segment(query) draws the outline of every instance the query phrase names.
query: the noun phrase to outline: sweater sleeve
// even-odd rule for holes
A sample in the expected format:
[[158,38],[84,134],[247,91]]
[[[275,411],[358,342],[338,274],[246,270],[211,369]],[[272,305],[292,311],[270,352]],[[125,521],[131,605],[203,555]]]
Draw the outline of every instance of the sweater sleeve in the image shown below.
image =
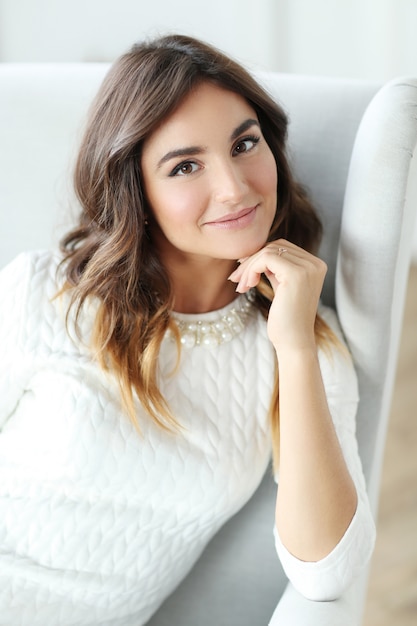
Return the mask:
[[0,292],[1,296],[0,303],[0,431],[4,426],[8,419],[12,415],[24,392],[29,373],[29,365],[24,354],[24,343],[23,338],[29,290],[34,275],[34,265],[32,255],[28,253],[22,253],[0,271]]
[[[288,552],[281,540],[275,525],[274,529],[276,548],[282,565],[288,577],[296,589],[310,600],[324,601],[336,599],[366,567],[371,557],[375,541],[375,526],[369,504],[356,436],[356,415],[358,403],[357,379],[350,355],[337,347],[319,350],[320,364],[329,407],[344,457],[357,491],[357,508],[349,526],[341,540],[329,554],[318,562],[305,562],[298,559]],[[323,307],[319,313],[343,342],[335,313],[329,309]]]

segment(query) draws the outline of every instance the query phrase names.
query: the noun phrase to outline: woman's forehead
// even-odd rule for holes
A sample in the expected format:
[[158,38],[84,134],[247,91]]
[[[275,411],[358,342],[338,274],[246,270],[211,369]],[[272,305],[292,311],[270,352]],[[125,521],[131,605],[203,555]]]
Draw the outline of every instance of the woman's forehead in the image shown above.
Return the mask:
[[211,137],[211,133],[221,132],[231,134],[247,119],[257,120],[257,115],[253,108],[241,95],[212,83],[204,82],[193,88],[185,97],[176,108],[157,128],[144,143],[144,151],[151,147],[167,150],[171,142],[189,144],[190,141],[199,145],[201,141]]

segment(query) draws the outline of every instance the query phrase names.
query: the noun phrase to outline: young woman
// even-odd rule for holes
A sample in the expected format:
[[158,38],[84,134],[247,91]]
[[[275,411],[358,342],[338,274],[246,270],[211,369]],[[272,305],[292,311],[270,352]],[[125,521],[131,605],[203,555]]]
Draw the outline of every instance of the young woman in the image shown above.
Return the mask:
[[318,306],[326,265],[315,256],[322,230],[315,212],[292,177],[285,154],[287,120],[282,110],[243,68],[213,48],[188,37],[172,36],[135,46],[112,66],[94,102],[76,163],[75,188],[82,208],[78,225],[63,240],[60,253],[38,252],[21,255],[1,273],[0,359],[0,625],[144,624],[190,569],[211,537],[253,495],[273,455],[277,482],[275,533],[278,555],[291,582],[306,596],[320,601],[337,597],[368,562],[374,542],[374,529],[355,441],[356,377],[333,312]]

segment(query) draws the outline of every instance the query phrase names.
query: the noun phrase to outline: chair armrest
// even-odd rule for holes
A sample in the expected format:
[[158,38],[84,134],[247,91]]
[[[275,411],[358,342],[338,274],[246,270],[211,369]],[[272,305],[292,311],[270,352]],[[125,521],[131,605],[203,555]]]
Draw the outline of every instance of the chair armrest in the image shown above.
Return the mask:
[[362,616],[364,607],[367,571],[338,599],[330,602],[318,602],[307,599],[296,590],[291,583],[287,585],[268,625],[271,626],[360,626],[362,622]]

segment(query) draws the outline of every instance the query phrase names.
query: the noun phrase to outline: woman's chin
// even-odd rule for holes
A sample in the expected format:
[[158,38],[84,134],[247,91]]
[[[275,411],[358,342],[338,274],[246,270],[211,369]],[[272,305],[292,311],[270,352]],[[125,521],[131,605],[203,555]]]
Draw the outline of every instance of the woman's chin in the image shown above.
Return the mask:
[[267,238],[251,242],[244,246],[239,247],[236,251],[234,257],[237,260],[243,259],[251,256],[255,254],[265,246],[267,242]]

